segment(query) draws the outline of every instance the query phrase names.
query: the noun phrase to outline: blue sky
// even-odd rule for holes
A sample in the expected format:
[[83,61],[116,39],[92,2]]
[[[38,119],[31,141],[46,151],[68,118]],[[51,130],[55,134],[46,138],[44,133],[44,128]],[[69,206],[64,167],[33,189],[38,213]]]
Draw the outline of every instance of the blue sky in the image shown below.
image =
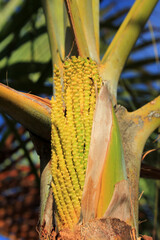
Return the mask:
[[1,235],[0,236],[0,240],[8,240],[8,238]]

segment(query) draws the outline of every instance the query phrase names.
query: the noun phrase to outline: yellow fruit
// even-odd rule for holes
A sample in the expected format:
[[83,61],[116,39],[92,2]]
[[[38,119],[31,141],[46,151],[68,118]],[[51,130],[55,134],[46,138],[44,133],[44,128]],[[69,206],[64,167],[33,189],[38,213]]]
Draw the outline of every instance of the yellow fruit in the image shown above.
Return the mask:
[[51,99],[52,109],[51,117],[52,125],[51,143],[52,155],[51,161],[52,171],[52,187],[56,206],[55,209],[56,222],[59,230],[65,227],[71,228],[78,222],[80,215],[80,210],[81,200],[84,183],[88,157],[91,131],[96,98],[96,92],[99,91],[101,83],[101,78],[99,77],[97,64],[90,59],[78,57],[79,58],[74,57],[64,62],[63,69],[64,67],[63,76],[61,76],[59,70],[55,65],[54,76],[55,97]]

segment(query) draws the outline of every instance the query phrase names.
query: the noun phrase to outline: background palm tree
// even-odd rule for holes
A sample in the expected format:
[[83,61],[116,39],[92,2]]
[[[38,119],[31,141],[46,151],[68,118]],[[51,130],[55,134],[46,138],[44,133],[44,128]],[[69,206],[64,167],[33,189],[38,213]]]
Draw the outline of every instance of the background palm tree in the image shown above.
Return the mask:
[[[1,12],[1,31],[0,36],[1,46],[0,59],[1,77],[0,81],[15,89],[36,94],[45,97],[50,97],[52,94],[52,70],[48,39],[42,7],[39,1],[18,1],[14,0],[10,1],[4,1],[0,0]],[[35,203],[35,195],[39,196],[37,187],[39,172],[38,168],[39,163],[28,134],[24,128],[11,119],[2,112],[0,125],[1,135],[0,147],[1,155],[1,197],[2,201],[1,210],[1,231],[5,234],[15,234],[17,238],[23,237],[25,238],[36,239],[36,235],[33,231],[36,223],[32,221],[33,217],[31,212],[38,216],[38,197]],[[159,83],[160,73],[158,69],[158,59],[155,53],[160,40],[157,27],[153,24],[148,24],[141,35],[126,65],[120,80],[119,93],[119,102],[129,110],[133,110],[143,105],[157,96],[159,92]],[[109,44],[119,26],[126,14],[129,6],[125,5],[120,6],[117,2],[101,1],[101,54],[106,49],[106,45]],[[142,199],[141,214],[142,220],[148,217],[152,219],[152,221],[148,221],[145,226],[142,224],[144,233],[150,234],[153,229],[158,229],[156,226],[158,207],[158,197],[159,187],[156,183],[156,190],[152,190],[155,182],[149,180],[149,183],[143,180],[140,184],[141,190],[145,191]],[[142,176],[159,179],[159,171],[154,169],[151,170],[151,166],[158,168],[158,151],[154,151],[146,156],[144,160],[150,167],[143,166]],[[158,148],[158,141],[155,141],[158,136],[158,132],[154,132],[147,143],[145,151]],[[153,55],[143,57],[146,49],[152,49]],[[7,207],[12,202],[15,197],[15,208]],[[149,187],[153,192],[152,196],[146,194]],[[149,197],[151,200],[151,209],[149,208],[148,201]],[[26,214],[24,211],[25,201],[28,205],[28,210],[25,206]],[[156,194],[157,203],[154,203],[154,194]],[[154,226],[153,227],[153,216],[155,216]],[[155,214],[152,213],[155,208]],[[18,222],[22,223],[21,227]],[[152,64],[152,68],[148,67]],[[23,218],[23,221],[19,220]]]

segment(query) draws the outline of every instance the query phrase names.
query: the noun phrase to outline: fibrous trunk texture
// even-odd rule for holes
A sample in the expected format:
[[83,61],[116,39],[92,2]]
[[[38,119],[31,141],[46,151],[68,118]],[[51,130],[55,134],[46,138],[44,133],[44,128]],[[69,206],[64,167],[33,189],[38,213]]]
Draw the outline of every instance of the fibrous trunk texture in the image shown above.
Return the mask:
[[59,233],[59,237],[56,239],[63,240],[132,240],[136,239],[135,235],[135,231],[131,226],[126,224],[126,223],[115,218],[107,218],[105,219],[96,219],[76,228],[74,232],[68,231],[69,230],[64,230]]

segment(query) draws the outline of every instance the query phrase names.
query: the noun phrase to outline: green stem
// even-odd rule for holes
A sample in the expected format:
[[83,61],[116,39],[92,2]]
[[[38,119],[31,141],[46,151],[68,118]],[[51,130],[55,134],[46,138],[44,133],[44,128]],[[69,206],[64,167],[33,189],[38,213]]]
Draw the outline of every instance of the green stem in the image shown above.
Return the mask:
[[152,101],[135,111],[131,113],[130,112],[130,117],[134,122],[137,126],[136,134],[135,137],[135,141],[138,149],[142,149],[143,151],[143,148],[148,138],[154,130],[160,126],[160,96],[159,96]]
[[[62,59],[64,59],[64,49],[60,48],[60,45],[58,45],[63,42],[64,36],[62,36],[62,34],[64,34],[62,30],[63,30],[63,22],[62,22],[63,18],[59,19],[61,21],[56,21],[57,24],[62,23],[61,29],[60,27],[59,31],[56,27],[55,20],[58,20],[58,12],[61,16],[61,12],[63,8],[63,4],[61,0],[59,2],[59,11],[56,7],[56,5],[57,1],[47,0],[42,0],[42,4],[46,20],[46,22],[48,33],[50,45],[52,60],[53,67],[55,63],[58,67],[61,67],[62,63]],[[59,33],[60,36],[61,35],[61,38],[59,43],[57,38]],[[55,15],[54,16],[53,11],[55,11]],[[64,46],[64,44],[61,45]]]
[[101,75],[103,79],[108,81],[109,83],[110,90],[113,95],[116,96],[117,92],[117,87],[119,78],[126,61],[137,39],[149,17],[152,12],[158,1],[159,0],[137,0],[129,12],[126,18],[122,24],[112,42],[106,52],[102,60],[102,66],[100,66]]
[[84,0],[76,1],[66,0],[67,6],[75,36],[75,39],[77,44],[79,55],[83,57],[89,57],[99,63],[99,11],[99,2],[96,0],[92,0],[88,1]]
[[148,138],[153,131],[160,126],[160,96],[155,99],[141,108],[133,112],[129,113],[125,108],[121,107],[117,108],[117,115],[122,139],[124,152],[124,156],[126,164],[127,174],[131,188],[131,193],[132,201],[136,217],[136,221],[138,225],[138,193],[139,181],[141,161],[142,154],[144,146]]
[[0,110],[1,110],[9,115],[19,122],[24,126],[31,132],[32,132],[38,136],[42,137],[43,139],[50,140],[51,127],[50,110],[50,104],[49,100],[40,98],[40,97],[16,91],[13,89],[6,86],[2,84],[0,84]]

